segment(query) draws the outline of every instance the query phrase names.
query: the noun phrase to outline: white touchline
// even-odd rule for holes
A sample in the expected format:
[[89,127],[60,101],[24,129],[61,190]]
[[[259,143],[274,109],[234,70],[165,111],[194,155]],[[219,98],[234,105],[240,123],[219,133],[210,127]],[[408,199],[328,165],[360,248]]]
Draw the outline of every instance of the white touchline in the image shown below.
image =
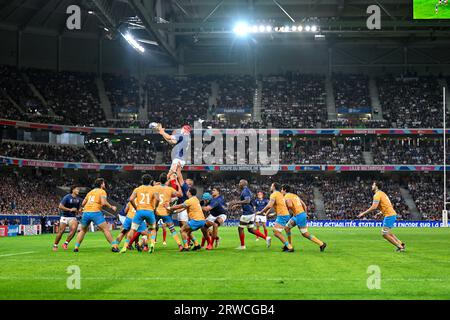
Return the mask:
[[30,252],[14,253],[0,255],[0,257],[4,257],[13,256],[22,255],[35,253],[35,251],[30,251]]

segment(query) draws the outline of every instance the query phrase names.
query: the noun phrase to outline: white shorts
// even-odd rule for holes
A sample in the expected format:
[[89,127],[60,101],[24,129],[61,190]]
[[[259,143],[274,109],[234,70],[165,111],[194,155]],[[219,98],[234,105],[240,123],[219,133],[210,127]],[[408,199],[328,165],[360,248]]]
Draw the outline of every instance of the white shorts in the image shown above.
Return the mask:
[[188,215],[187,210],[184,210],[178,213],[178,221],[181,221],[186,222],[190,219],[188,219]]
[[182,170],[184,166],[186,162],[187,161],[177,158],[176,158],[172,160],[172,162],[170,170],[172,171],[176,171],[178,164],[182,167],[181,168]]
[[240,226],[251,228],[254,226],[255,216],[255,214],[250,214],[252,215],[242,215],[240,218]]
[[220,218],[225,222],[227,218],[228,217],[224,214],[217,216],[217,217],[210,214],[210,216],[209,214],[206,220],[211,222],[215,222],[218,218]]
[[255,222],[261,223],[265,224],[267,221],[267,217],[264,215],[256,215],[256,219]]
[[71,225],[69,224],[73,222],[71,221],[77,221],[76,217],[61,217],[60,220],[60,224],[62,224]]

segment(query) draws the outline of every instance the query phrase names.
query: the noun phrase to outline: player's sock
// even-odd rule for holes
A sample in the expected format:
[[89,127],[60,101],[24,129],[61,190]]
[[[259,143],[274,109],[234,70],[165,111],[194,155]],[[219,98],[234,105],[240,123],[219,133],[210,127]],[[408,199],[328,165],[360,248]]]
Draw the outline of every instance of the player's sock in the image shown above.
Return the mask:
[[185,249],[188,249],[189,248],[188,241],[184,239],[183,240],[183,245]]
[[206,241],[207,240],[203,237],[202,236],[201,246],[203,247]]
[[291,244],[287,241],[284,243],[285,247],[287,247],[288,249],[292,249],[293,248]]
[[245,247],[245,234],[243,233],[240,234],[240,240],[242,248],[244,245]]
[[138,242],[139,237],[141,234],[141,232],[135,232],[131,240],[130,241],[131,244],[137,242]]
[[[258,238],[259,237],[256,233],[255,231],[255,236]],[[257,231],[259,232],[259,227],[257,227],[256,230]]]
[[313,235],[310,235],[309,240],[310,240],[315,243],[319,245],[320,246],[324,245],[323,244],[323,242]]
[[199,245],[197,241],[195,236],[192,236],[192,240],[194,244],[194,246],[198,246]]
[[258,230],[255,230],[254,232],[256,236],[261,238],[265,240],[266,238],[267,237]]
[[165,228],[163,230],[163,242],[167,242],[166,241],[167,232]]
[[208,241],[208,245],[210,246],[214,246],[213,245],[214,238],[211,236],[209,236],[207,240]]
[[264,229],[264,234],[267,238],[268,234],[268,230],[266,229]]
[[77,249],[80,247],[80,243],[76,243],[75,246],[76,250]]

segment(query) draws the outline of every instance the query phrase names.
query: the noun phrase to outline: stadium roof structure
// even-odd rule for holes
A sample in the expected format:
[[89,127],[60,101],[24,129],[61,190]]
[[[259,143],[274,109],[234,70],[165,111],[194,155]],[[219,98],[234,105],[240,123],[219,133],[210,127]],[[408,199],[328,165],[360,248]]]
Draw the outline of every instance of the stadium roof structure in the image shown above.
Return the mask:
[[[220,50],[235,45],[236,35],[233,31],[234,25],[240,21],[255,25],[314,24],[319,28],[318,33],[298,32],[294,33],[270,32],[252,35],[247,41],[261,47],[282,45],[287,47],[303,43],[313,43],[319,39],[330,45],[337,43],[342,44],[393,42],[397,44],[428,42],[447,43],[450,38],[450,20],[436,20],[418,21],[412,19],[412,0],[241,0],[54,0],[0,0],[0,29],[31,33],[38,33],[64,37],[69,36],[96,38],[107,37],[112,40],[126,30],[131,30],[135,38],[149,50],[167,56],[168,60],[177,63],[184,63],[184,50],[207,50],[213,48]],[[71,31],[66,29],[67,7],[74,4],[79,5],[82,9],[82,27],[80,31]],[[380,30],[368,30],[366,23],[368,17],[367,8],[371,5],[379,6],[382,18]],[[325,37],[316,37],[317,33]]]

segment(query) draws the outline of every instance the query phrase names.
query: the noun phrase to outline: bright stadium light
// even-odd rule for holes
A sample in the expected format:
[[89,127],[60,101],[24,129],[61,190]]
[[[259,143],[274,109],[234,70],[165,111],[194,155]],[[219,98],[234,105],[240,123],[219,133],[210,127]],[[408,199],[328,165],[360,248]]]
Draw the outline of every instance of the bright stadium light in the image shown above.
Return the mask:
[[311,28],[308,24],[305,28],[305,31],[309,32],[311,29]]
[[243,22],[239,22],[241,23],[236,24],[233,30],[234,33],[239,36],[242,37],[246,36],[248,33],[249,28],[248,27],[247,23]]
[[122,33],[122,35],[124,38],[133,48],[141,53],[143,53],[145,52],[145,48],[139,44],[136,40],[131,34],[127,32],[124,36]]
[[262,32],[266,31],[265,30],[265,26],[264,25],[260,25],[259,27],[259,31]]
[[303,30],[303,26],[301,25],[300,24],[297,28],[298,32],[304,31]]
[[253,33],[257,33],[258,31],[258,26],[257,25],[253,25],[251,29],[251,30]]
[[311,31],[313,32],[317,32],[318,29],[316,25],[314,25],[311,27]]
[[266,27],[266,32],[271,32],[272,30],[272,26],[268,25]]
[[284,29],[285,32],[289,32],[290,31],[290,27],[289,26],[285,26]]
[[297,31],[297,27],[296,26],[292,26],[292,30],[293,32]]

